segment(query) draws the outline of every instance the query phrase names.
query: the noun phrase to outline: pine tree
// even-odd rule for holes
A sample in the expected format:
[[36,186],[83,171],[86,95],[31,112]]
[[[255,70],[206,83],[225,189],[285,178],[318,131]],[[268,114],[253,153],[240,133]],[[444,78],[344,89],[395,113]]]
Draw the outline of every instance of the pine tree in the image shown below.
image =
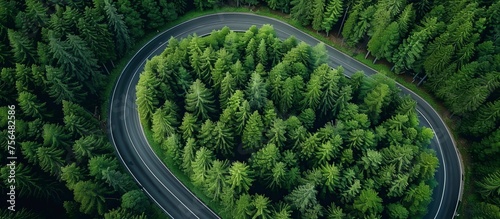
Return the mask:
[[118,0],[117,3],[117,7],[118,13],[123,15],[123,20],[128,28],[129,30],[131,41],[133,41],[132,39],[136,40],[141,38],[145,33],[143,28],[145,21],[141,16],[138,9],[136,7],[139,5],[137,4],[134,5],[130,0]]
[[274,189],[277,188],[281,188],[285,185],[287,180],[286,175],[287,177],[287,171],[286,164],[282,162],[278,162],[272,167],[271,171],[266,173],[265,176],[267,183],[267,187]]
[[218,200],[221,196],[224,190],[222,189],[226,188],[227,184],[225,179],[228,173],[228,164],[227,160],[222,161],[218,160],[214,160],[211,165],[211,167],[207,172],[205,188],[206,186],[206,194],[210,197],[215,200]]
[[360,213],[365,215],[371,213],[379,213],[383,211],[382,199],[378,196],[378,192],[372,189],[366,189],[362,190],[358,198],[354,200],[353,206],[356,210],[360,211]]
[[64,153],[63,149],[58,149],[54,147],[39,147],[37,150],[37,156],[39,163],[40,167],[45,171],[49,173],[54,176],[58,176],[60,174],[61,168],[64,164],[62,157]]
[[177,115],[177,107],[172,101],[166,100],[162,107],[158,108],[152,117],[152,125],[153,137],[156,142],[161,143],[165,137],[168,137],[176,132],[176,127],[178,126]]
[[255,72],[251,74],[250,80],[248,83],[246,91],[246,95],[252,110],[260,110],[264,107],[267,97],[267,88],[266,84],[258,73]]
[[89,136],[84,136],[74,142],[72,150],[74,154],[77,159],[77,161],[81,161],[85,159],[86,158],[91,158],[95,156],[100,152],[110,151],[109,150],[109,144],[104,137],[96,135],[87,135]]
[[490,102],[485,104],[472,114],[464,119],[464,125],[461,126],[461,132],[468,135],[477,136],[481,136],[489,133],[494,130],[497,125],[500,118],[500,101],[496,100],[498,101]]
[[275,144],[277,146],[281,148],[285,145],[285,141],[287,140],[286,135],[285,137],[287,127],[285,122],[283,120],[279,119],[275,119],[272,124],[272,125],[266,134],[266,135],[269,139],[269,143]]
[[191,181],[192,179],[194,185],[200,187],[203,185],[205,185],[208,172],[208,171],[213,160],[213,155],[211,151],[204,147],[200,147],[196,152],[194,160],[191,162],[191,166],[193,174],[191,176]]
[[140,114],[141,123],[146,124],[147,127],[150,127],[151,121],[152,116],[156,107],[159,103],[158,104],[157,92],[155,88],[158,84],[158,82],[155,78],[152,71],[146,70],[140,75],[138,85],[137,83],[136,90],[137,101],[139,116]]
[[77,27],[80,34],[79,36],[85,41],[89,48],[96,57],[97,61],[101,63],[105,63],[109,61],[114,59],[116,55],[114,46],[113,37],[109,31],[108,26],[104,23],[104,17],[98,13],[97,9],[86,8],[82,18],[81,17],[78,21]]
[[75,184],[73,192],[74,192],[74,200],[80,203],[80,210],[82,213],[89,214],[96,212],[100,215],[104,214],[106,206],[105,197],[109,193],[106,188],[99,185],[93,182],[89,181],[81,181]]
[[488,176],[484,177],[481,181],[477,183],[481,190],[479,191],[481,195],[485,198],[491,197],[498,196],[500,195],[500,172],[498,171],[488,174]]
[[20,107],[26,115],[30,116],[34,118],[38,118],[43,119],[49,116],[49,115],[45,106],[47,104],[38,100],[36,95],[26,91],[24,91],[19,93],[18,101]]
[[186,140],[186,143],[183,149],[182,158],[182,166],[181,164],[182,169],[186,175],[191,176],[193,173],[192,166],[191,168],[192,162],[195,158],[195,153],[197,149],[196,145],[195,140],[194,138],[190,138]]
[[407,190],[405,197],[403,199],[405,206],[407,206],[407,210],[409,211],[410,215],[421,215],[427,212],[427,207],[431,200],[432,191],[430,187],[423,182],[420,182],[418,185],[414,186]]
[[315,185],[311,183],[306,183],[308,184],[298,186],[298,187],[293,190],[289,195],[285,196],[284,200],[288,202],[292,208],[299,210],[302,213],[306,212],[306,210],[312,207],[318,203],[316,196],[317,194],[317,190],[315,189]]
[[330,140],[318,146],[315,153],[316,157],[315,158],[317,166],[321,165],[322,164],[330,163],[329,161],[333,158],[339,153],[342,143],[342,138],[337,134]]
[[237,60],[232,66],[230,72],[232,75],[234,79],[236,86],[236,88],[242,88],[245,84],[247,81],[248,74],[247,73],[243,67],[241,61]]
[[198,79],[190,86],[190,91],[186,94],[186,107],[185,105],[186,110],[202,120],[208,119],[210,114],[215,111],[214,104],[213,96],[211,90],[205,87],[205,84]]
[[220,121],[218,121],[213,131],[213,136],[215,143],[215,149],[218,153],[226,155],[231,155],[233,150],[234,144],[234,137],[232,132],[230,128],[228,125]]
[[78,133],[80,135],[87,135],[96,132],[99,128],[99,121],[91,114],[85,109],[77,104],[63,100],[62,103],[63,106],[64,120],[67,128],[74,133]]
[[145,0],[140,2],[140,6],[143,16],[147,17],[147,21],[145,27],[148,29],[156,29],[164,25],[166,16],[165,18],[160,11],[161,7],[157,4],[160,2],[149,0]]
[[337,22],[341,15],[342,15],[343,11],[342,1],[340,0],[329,0],[325,11],[323,16],[323,20],[321,24],[321,29],[324,29],[328,35],[333,25]]
[[102,82],[102,75],[97,70],[97,60],[93,53],[79,36],[68,34],[66,41],[61,41],[53,36],[53,32],[49,32],[49,43],[50,51],[54,60],[60,65],[63,71],[70,72],[75,76],[77,80],[81,82],[89,89],[91,93],[97,93],[96,89]]
[[338,182],[339,182],[340,176],[340,172],[337,166],[336,167],[333,163],[331,164],[326,164],[321,166],[321,172],[323,176],[324,181],[324,185],[327,189],[329,192],[333,192],[335,187],[336,187]]
[[252,168],[255,172],[256,177],[263,178],[265,178],[270,171],[280,158],[279,150],[275,144],[270,143],[256,152],[252,154],[251,158],[250,159],[251,163],[250,164]]
[[190,138],[194,138],[199,130],[199,125],[197,120],[193,115],[193,114],[186,112],[183,117],[181,125],[179,128],[182,132],[182,137],[185,141],[186,140]]
[[[345,33],[343,32],[344,37],[347,38],[347,44],[350,46],[355,46],[367,33],[371,25],[371,21],[374,15],[376,10],[374,6],[369,6],[359,13],[359,17],[357,21],[354,21],[354,24],[352,28],[352,34]],[[348,29],[349,20],[347,21],[346,22],[346,26],[343,30]],[[354,15],[349,16],[350,17]]]
[[242,143],[244,148],[248,149],[259,150],[262,144],[263,138],[262,134],[264,130],[264,126],[260,115],[259,115],[258,111],[254,111],[249,118],[248,121],[245,126],[242,137]]
[[112,170],[117,170],[119,165],[118,161],[115,157],[111,157],[106,155],[101,155],[93,157],[88,161],[88,167],[89,173],[90,175],[95,177],[98,179],[102,179],[103,177],[103,172],[107,170],[107,171]]
[[26,141],[24,142],[20,142],[19,144],[23,155],[30,163],[34,164],[38,162],[37,153],[37,149],[43,145],[33,141]]
[[236,111],[234,116],[235,120],[236,130],[235,130],[238,135],[242,135],[243,131],[248,120],[251,114],[251,111],[249,102],[246,100],[244,100],[238,108],[238,110]]
[[36,55],[36,51],[34,46],[27,36],[25,36],[21,33],[18,32],[14,30],[8,29],[7,32],[8,38],[14,54],[14,59],[19,63],[34,63],[37,58]]
[[121,207],[125,209],[129,209],[136,213],[140,213],[145,212],[150,209],[150,204],[151,204],[147,196],[140,190],[135,189],[137,190],[131,190],[122,195],[121,200]]
[[[304,98],[302,102],[301,102],[303,110],[304,109],[309,108],[313,110],[317,110],[319,106],[321,98],[321,78],[319,75],[313,74],[307,84],[305,93],[303,94]],[[319,68],[314,71],[318,71]]]
[[234,92],[236,88],[236,83],[234,79],[231,74],[227,72],[224,78],[225,79],[222,79],[220,92],[219,96],[220,106],[221,104],[221,109],[225,109],[227,107],[227,103],[230,97]]
[[254,213],[252,218],[260,218],[262,219],[271,218],[271,213],[270,209],[271,201],[266,196],[258,194],[257,193],[254,197],[252,204],[255,209]]
[[301,25],[306,26],[310,24],[312,18],[312,14],[311,13],[313,5],[312,0],[293,0],[289,3],[292,5],[290,13],[291,17],[301,23]]
[[73,189],[74,189],[74,186],[76,183],[84,180],[84,171],[78,166],[76,166],[76,163],[70,163],[72,164],[61,167],[61,179],[65,181],[68,188]]
[[382,107],[384,106],[385,102],[385,98],[387,98],[389,94],[389,89],[388,85],[384,84],[379,84],[381,85],[376,86],[374,90],[367,95],[364,99],[364,103],[362,106],[362,111],[368,115],[375,124],[378,121],[380,113],[382,112]]
[[268,46],[265,39],[261,39],[261,40],[258,46],[256,54],[257,62],[258,63],[262,64],[265,67],[269,66],[268,65],[268,51]]
[[237,194],[243,194],[247,192],[252,184],[254,180],[252,176],[253,172],[248,165],[247,165],[243,162],[236,161],[231,164],[231,165],[229,169],[229,175],[226,179],[226,182],[231,186],[230,188],[235,190]]
[[230,209],[232,210],[232,216],[235,218],[248,218],[249,214],[250,216],[252,212],[252,199],[251,195],[245,193],[240,196],[239,197],[234,204],[234,209]]
[[102,178],[100,178],[104,181],[111,187],[116,191],[126,192],[129,191],[134,188],[135,185],[133,180],[129,175],[116,170],[108,169],[106,169],[102,171]]
[[82,85],[77,82],[73,80],[73,78],[64,73],[63,69],[46,66],[46,74],[48,86],[49,87],[48,92],[51,97],[54,98],[56,103],[60,103],[64,100],[70,101],[75,103],[79,103],[86,97],[87,93],[82,90]]
[[123,55],[127,51],[131,44],[131,42],[128,30],[122,14],[119,14],[113,3],[109,0],[104,0],[104,9],[106,13],[108,20],[108,26],[114,34],[115,38],[115,48],[118,55]]
[[321,24],[322,24],[324,18],[323,14],[325,9],[325,0],[315,0],[314,3],[313,7],[311,12],[313,16],[312,25],[313,29],[317,31],[321,30],[322,28]]
[[409,217],[409,213],[407,209],[402,205],[398,203],[392,203],[388,205],[387,208],[388,213],[391,218],[400,219],[408,218]]
[[48,147],[52,147],[58,149],[65,149],[70,143],[70,135],[64,127],[56,124],[46,124],[44,125],[43,126],[43,145]]

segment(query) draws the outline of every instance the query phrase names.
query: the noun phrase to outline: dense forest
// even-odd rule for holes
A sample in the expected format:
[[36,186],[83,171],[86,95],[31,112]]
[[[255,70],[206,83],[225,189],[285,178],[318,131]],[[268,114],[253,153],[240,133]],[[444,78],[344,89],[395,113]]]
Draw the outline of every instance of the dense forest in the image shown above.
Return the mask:
[[128,49],[146,33],[164,25],[184,12],[186,6],[184,1],[136,1],[122,0],[115,2],[108,0],[84,1],[35,1],[0,0],[0,121],[2,145],[1,168],[1,192],[6,199],[11,183],[7,181],[10,171],[7,158],[8,114],[11,105],[15,106],[15,149],[17,157],[15,170],[16,214],[10,211],[5,203],[0,211],[0,218],[53,218],[58,215],[62,218],[152,218],[152,204],[119,162],[107,137],[105,123],[101,118],[101,102],[96,100],[109,98],[102,96],[109,72],[114,68],[115,62],[125,55]]
[[[189,10],[206,10],[227,5],[242,7],[267,7],[285,14],[322,34],[339,33],[346,45],[371,53],[367,57],[389,63],[395,72],[415,76],[416,82],[439,98],[450,112],[450,117],[456,124],[455,131],[463,138],[471,159],[468,186],[471,193],[466,199],[465,218],[500,218],[499,198],[500,172],[499,153],[500,125],[500,2],[489,0],[291,0],[237,0],[233,1],[203,0],[184,1],[180,0],[95,0],[91,1],[71,0],[28,0],[24,1],[0,0],[0,139],[7,139],[9,106],[15,105],[17,162],[16,171],[18,191],[18,218],[44,218],[57,212],[71,217],[105,215],[109,218],[120,218],[142,214],[141,206],[134,207],[135,196],[145,198],[119,164],[107,140],[99,100],[108,99],[102,95],[103,87],[110,82],[107,75],[134,44],[148,33],[155,32]],[[8,168],[2,165],[0,173],[2,179],[1,193],[7,193]],[[1,217],[10,214],[3,207],[0,211]],[[6,156],[1,155],[0,163],[7,163]],[[118,185],[127,185],[125,189],[114,188]]]
[[439,163],[434,151],[427,147],[434,135],[430,128],[419,126],[415,101],[408,96],[402,97],[394,82],[381,74],[370,78],[358,71],[350,80],[343,74],[343,68],[331,69],[326,63],[328,57],[324,44],[312,47],[291,37],[284,41],[278,40],[272,27],[266,24],[259,29],[254,26],[241,35],[226,28],[201,39],[196,35],[180,40],[172,38],[164,52],[148,61],[137,85],[137,103],[141,122],[152,129],[154,141],[165,149],[165,156],[175,162],[205,194],[222,205],[225,212],[218,212],[225,218],[340,218],[412,218],[425,216],[432,193],[431,183]]

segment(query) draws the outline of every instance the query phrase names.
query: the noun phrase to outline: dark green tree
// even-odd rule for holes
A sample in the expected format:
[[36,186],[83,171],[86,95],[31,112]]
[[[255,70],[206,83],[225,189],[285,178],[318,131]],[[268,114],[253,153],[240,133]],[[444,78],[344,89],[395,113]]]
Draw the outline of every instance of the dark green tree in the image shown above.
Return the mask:
[[91,214],[96,212],[100,215],[104,214],[106,209],[106,203],[105,199],[109,192],[106,188],[99,185],[91,181],[80,181],[75,184],[73,192],[74,192],[74,198],[80,205],[80,212],[87,214]]

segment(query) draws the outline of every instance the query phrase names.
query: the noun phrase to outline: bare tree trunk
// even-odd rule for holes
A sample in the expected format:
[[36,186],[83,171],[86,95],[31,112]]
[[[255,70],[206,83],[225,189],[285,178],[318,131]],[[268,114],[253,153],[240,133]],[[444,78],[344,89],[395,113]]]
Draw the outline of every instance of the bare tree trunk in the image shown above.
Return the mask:
[[109,71],[104,63],[102,65],[106,71],[107,73],[108,75],[109,73]]
[[365,56],[365,59],[367,59],[368,55],[369,57],[370,52],[369,50]]
[[416,73],[418,74],[415,74],[413,78],[412,83],[415,82],[416,77],[421,73]]
[[395,69],[395,65],[393,65],[390,71],[393,71]]
[[418,86],[420,86],[427,77],[427,75],[425,75],[420,81],[417,85]]
[[341,25],[339,29],[337,37],[338,35],[338,38],[342,30],[345,20],[347,13],[349,9],[350,5],[349,4],[344,14]]
[[376,56],[373,62],[374,65],[378,59]]

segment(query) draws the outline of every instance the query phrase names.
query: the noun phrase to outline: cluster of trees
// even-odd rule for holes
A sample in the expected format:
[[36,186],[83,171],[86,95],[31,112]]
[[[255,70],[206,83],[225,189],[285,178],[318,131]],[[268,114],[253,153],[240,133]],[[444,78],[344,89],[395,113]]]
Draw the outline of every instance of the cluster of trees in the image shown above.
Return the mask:
[[[0,0],[0,138],[3,143],[7,136],[7,119],[8,105],[16,105],[16,154],[18,158],[16,169],[16,212],[11,212],[5,208],[0,209],[0,218],[51,218],[55,215],[65,215],[69,218],[95,217],[116,218],[142,218],[151,217],[152,208],[149,199],[143,194],[130,176],[120,165],[107,138],[104,123],[100,118],[100,103],[94,100],[99,99],[106,82],[108,73],[114,66],[114,62],[123,56],[132,45],[148,31],[153,30],[176,18],[178,14],[184,13],[185,1],[124,0],[64,1]],[[0,169],[2,195],[7,193],[9,169],[4,164]],[[7,163],[6,156],[0,156],[0,163]]]
[[[500,209],[497,201],[500,195],[492,193],[500,184],[500,164],[497,159],[490,158],[500,156],[500,18],[500,1],[406,1],[402,0],[390,1],[383,0],[376,3],[372,1],[354,1],[342,31],[345,43],[352,46],[366,46],[367,50],[377,59],[385,59],[393,64],[394,71],[398,73],[411,73],[422,78],[421,82],[425,81],[425,87],[442,100],[459,125],[457,131],[470,142],[470,151],[473,156],[474,169],[472,178],[483,179],[478,185],[482,200],[487,202],[465,208],[477,210],[467,212],[477,217],[494,215],[500,219]],[[491,187],[491,183],[496,183],[497,187]]]
[[342,66],[332,70],[326,63],[327,55],[324,43],[312,47],[291,37],[283,41],[277,39],[272,26],[265,25],[260,28],[253,26],[244,33],[236,33],[226,27],[203,38],[193,35],[181,40],[171,38],[165,52],[147,62],[137,85],[137,101],[141,122],[153,132],[153,140],[164,148],[164,158],[172,160],[204,193],[222,206],[221,215],[230,218],[362,218],[368,216],[372,218],[403,218],[424,216],[431,199],[434,175],[439,163],[434,151],[427,147],[434,135],[431,129],[420,126],[415,108],[417,103],[408,96],[402,96],[394,82],[381,74],[370,78],[358,71],[350,80],[344,76]]
[[[472,178],[477,179],[482,178],[487,181],[494,176],[500,174],[500,161],[490,158],[500,156],[500,76],[500,1],[478,0],[353,0],[348,1],[334,0],[264,0],[263,3],[272,9],[287,13],[304,26],[310,25],[314,30],[323,31],[328,35],[331,30],[341,33],[343,42],[352,47],[367,50],[366,58],[370,53],[374,58],[374,62],[382,58],[392,64],[394,72],[412,74],[419,85],[424,83],[425,87],[444,103],[458,125],[457,132],[468,141],[474,169]],[[500,206],[497,200],[500,196],[485,195],[481,192],[482,200],[497,206],[494,210],[496,217],[500,218]],[[480,210],[467,212],[471,215],[482,215],[485,211]],[[469,209],[484,209],[482,204],[465,208]],[[480,182],[479,189],[492,190],[486,188]],[[500,186],[500,177],[495,182]],[[255,4],[255,0],[248,3]]]

